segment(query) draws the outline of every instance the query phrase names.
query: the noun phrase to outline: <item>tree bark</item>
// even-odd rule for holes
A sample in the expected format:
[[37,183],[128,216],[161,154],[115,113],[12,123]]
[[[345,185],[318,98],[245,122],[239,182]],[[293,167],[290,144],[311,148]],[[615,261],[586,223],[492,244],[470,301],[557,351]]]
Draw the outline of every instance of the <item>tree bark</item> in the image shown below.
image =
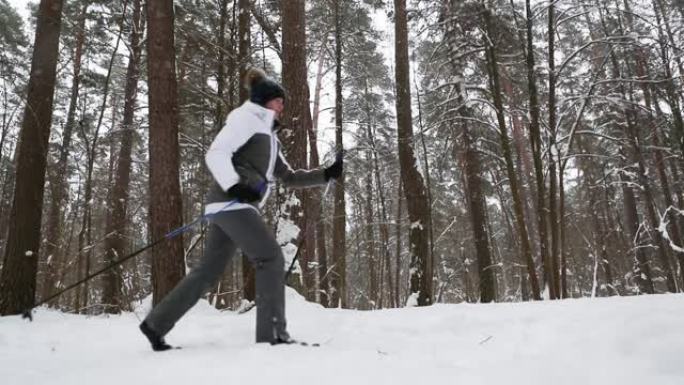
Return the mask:
[[[364,206],[365,222],[364,226],[365,230],[366,256],[368,260],[369,288],[369,295],[370,309],[376,309],[378,306],[378,276],[377,269],[379,265],[377,259],[375,241],[373,203],[373,175],[371,149],[370,151],[370,144],[365,156],[366,166],[364,182],[365,186]],[[369,123],[366,128],[366,138],[369,143],[371,127]]]
[[[283,127],[280,133],[288,160],[293,168],[307,168],[307,134],[312,124],[311,114],[309,104],[309,94],[307,65],[305,4],[304,0],[295,0],[281,3],[282,9],[282,64],[283,84],[288,93],[287,105],[283,117]],[[299,251],[304,289],[303,295],[311,300],[315,295],[315,270],[310,268],[310,263],[313,262],[311,252],[315,246],[307,243],[307,234],[300,234],[304,240]],[[299,227],[300,231],[306,232],[310,231],[310,210],[304,210],[310,206],[308,191],[300,190],[291,193],[297,197],[300,205],[290,206],[289,219]]]
[[[239,52],[238,63],[239,81],[244,83],[251,56],[251,33],[250,0],[238,0],[239,11],[238,16],[238,54]],[[244,299],[251,302],[256,300],[256,272],[253,265],[249,261],[246,255],[242,254],[242,264],[243,296]],[[239,96],[240,104],[244,103],[249,97],[248,89],[243,86],[239,86]]]
[[548,103],[549,123],[549,154],[548,158],[549,170],[549,194],[548,211],[549,229],[551,238],[550,261],[552,272],[551,276],[555,298],[562,298],[562,296],[559,273],[560,248],[559,241],[559,219],[557,201],[558,180],[556,160],[554,155],[558,153],[556,127],[557,121],[556,115],[555,44],[555,1],[549,0],[548,13],[548,53],[549,87]]
[[10,215],[10,223],[0,284],[0,315],[18,314],[34,304],[36,284],[37,265],[40,249],[42,211],[49,136],[53,109],[53,103],[63,0],[41,0],[39,7],[36,32],[26,104],[21,130],[18,149],[16,180],[13,203]]
[[[330,284],[331,288],[331,306],[347,308],[346,267],[346,230],[345,177],[344,172],[335,183],[334,202],[332,252],[332,263]],[[342,80],[342,65],[343,53],[341,11],[341,0],[335,0],[334,9],[335,31],[335,68],[336,72],[335,89],[335,123],[336,127],[335,140],[337,151],[343,151],[343,111]]]
[[[150,226],[152,239],[159,239],[172,230],[180,226],[182,221],[182,208],[179,179],[178,108],[178,96],[175,69],[174,26],[173,0],[156,0],[148,3],[147,17],[148,31],[147,45],[148,55],[149,109],[150,126],[149,131],[149,158]],[[185,273],[182,236],[180,235],[153,248],[152,255],[153,304],[158,304],[161,300],[182,278]]]
[[488,8],[485,12],[485,18],[486,30],[489,36],[486,40],[487,46],[490,81],[496,111],[499,134],[503,155],[506,163],[506,168],[508,179],[510,184],[515,216],[515,222],[519,240],[520,253],[527,266],[527,273],[532,292],[532,298],[536,300],[541,300],[539,284],[537,278],[534,262],[531,250],[527,228],[525,221],[524,211],[517,176],[514,165],[510,143],[505,122],[504,109],[500,84],[496,50],[495,41],[491,35],[491,17]]
[[539,233],[539,250],[541,257],[544,273],[544,280],[549,290],[550,299],[557,299],[557,294],[555,288],[553,274],[553,265],[550,259],[548,248],[546,212],[545,186],[543,174],[542,153],[542,147],[540,131],[540,115],[535,73],[534,45],[533,44],[533,17],[530,2],[530,0],[526,0],[526,35],[527,47],[526,58],[530,116],[530,141],[532,150],[535,173],[536,190],[537,200],[537,229]]
[[[325,223],[321,219],[323,212],[322,201],[324,193],[313,191],[311,205],[317,209],[312,219],[315,223],[315,234],[318,268],[318,280],[317,287],[319,294],[319,301],[325,307],[330,306],[329,293],[329,281],[326,240]],[[315,168],[320,166],[320,162],[317,144],[317,136],[319,124],[320,104],[322,85],[322,81],[324,73],[323,67],[325,56],[325,50],[323,47],[319,56],[319,61],[314,92],[312,126],[308,134],[310,153],[309,166]]]
[[[389,306],[397,307],[398,305],[394,300],[393,278],[390,259],[389,232],[387,205],[384,191],[385,189],[381,181],[381,176],[375,137],[375,125],[369,123],[367,132],[371,158],[369,161],[373,165],[369,172],[374,176],[369,183],[375,182],[375,187],[379,199],[380,209],[377,214],[377,220],[380,222],[379,227],[383,251],[380,264],[382,266],[381,272],[386,272],[389,295]],[[383,274],[381,273],[380,280],[380,286],[379,307],[382,308],[383,302],[383,287],[384,285]],[[366,111],[367,119],[371,122],[371,105],[366,103]],[[366,86],[366,93],[370,92]]]
[[395,244],[395,283],[394,300],[397,307],[401,307],[401,285],[402,287],[401,278],[401,261],[402,239],[401,227],[402,217],[402,198],[403,184],[400,174],[398,178],[396,199],[397,205],[395,224]]
[[424,180],[417,168],[413,145],[413,139],[408,49],[408,26],[405,0],[395,0],[395,49],[396,103],[398,134],[398,148],[401,174],[410,222],[409,239],[411,256],[410,269],[410,291],[413,296],[417,296],[417,305],[426,306],[432,304],[432,273],[429,252],[428,238],[430,222],[428,215],[429,209]]
[[480,301],[484,303],[492,302],[496,300],[495,276],[492,267],[492,259],[491,252],[486,224],[486,210],[484,193],[482,189],[480,161],[475,149],[473,148],[471,134],[467,122],[463,122],[462,149],[462,165],[464,176],[466,197],[468,206],[477,257],[478,266]]
[[649,294],[653,294],[654,290],[651,269],[646,255],[640,241],[641,237],[639,227],[640,220],[639,219],[636,204],[636,200],[632,188],[628,186],[631,182],[626,175],[621,174],[620,177],[622,185],[623,194],[625,222],[630,238],[634,240],[632,247],[635,254],[634,275],[640,291]]

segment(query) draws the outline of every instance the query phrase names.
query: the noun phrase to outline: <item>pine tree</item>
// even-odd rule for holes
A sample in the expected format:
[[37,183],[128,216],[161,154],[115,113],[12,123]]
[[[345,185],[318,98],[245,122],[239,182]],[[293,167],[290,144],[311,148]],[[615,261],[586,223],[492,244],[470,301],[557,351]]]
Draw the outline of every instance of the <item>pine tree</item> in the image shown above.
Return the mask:
[[37,266],[40,250],[40,234],[48,141],[52,116],[57,61],[62,10],[62,0],[42,0],[39,10],[27,99],[19,142],[17,162],[16,182],[2,273],[0,277],[0,290],[3,294],[0,300],[0,314],[5,315],[19,313],[33,305],[35,297]]
[[[149,140],[149,152],[150,230],[152,239],[159,239],[182,224],[182,202],[179,180],[178,107],[178,95],[175,69],[174,24],[173,0],[160,0],[148,3],[147,15],[148,35],[147,39],[150,125]],[[182,236],[178,236],[156,247],[152,253],[153,303],[157,304],[177,283],[185,274]]]
[[428,218],[429,207],[423,178],[417,169],[412,142],[413,138],[408,51],[408,30],[405,0],[395,0],[395,23],[396,89],[397,97],[396,102],[400,167],[404,192],[406,198],[409,217],[411,223],[409,236],[411,256],[411,268],[410,289],[411,293],[416,296],[416,304],[423,306],[432,304],[432,272],[429,258],[428,235],[430,222]]

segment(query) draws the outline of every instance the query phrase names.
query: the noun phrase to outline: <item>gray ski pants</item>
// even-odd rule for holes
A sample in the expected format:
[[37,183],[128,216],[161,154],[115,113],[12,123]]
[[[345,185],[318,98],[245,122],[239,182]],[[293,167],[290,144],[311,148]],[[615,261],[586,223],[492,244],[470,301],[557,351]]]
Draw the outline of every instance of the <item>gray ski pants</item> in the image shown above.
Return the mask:
[[241,249],[255,266],[256,272],[256,342],[271,342],[277,339],[290,339],[286,329],[284,283],[284,259],[281,248],[274,236],[272,231],[257,212],[251,208],[217,213],[212,218],[205,246],[205,251],[198,264],[180,282],[150,313],[145,320],[150,327],[162,336],[166,335],[176,323],[220,278],[227,264],[235,254],[237,248]]

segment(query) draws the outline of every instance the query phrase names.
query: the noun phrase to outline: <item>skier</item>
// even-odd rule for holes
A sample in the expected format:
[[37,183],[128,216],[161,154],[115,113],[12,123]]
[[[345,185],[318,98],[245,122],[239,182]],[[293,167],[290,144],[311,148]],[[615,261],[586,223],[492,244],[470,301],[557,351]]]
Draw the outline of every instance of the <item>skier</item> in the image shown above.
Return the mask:
[[163,351],[173,348],[165,342],[164,337],[176,323],[220,277],[238,247],[246,254],[256,269],[256,343],[280,344],[294,342],[286,330],[284,276],[284,259],[281,249],[272,232],[260,215],[259,210],[267,199],[273,177],[278,178],[286,187],[306,187],[324,185],[332,178],[337,179],[343,172],[343,159],[338,159],[329,167],[322,169],[293,171],[281,153],[281,145],[276,136],[280,116],[283,110],[286,93],[282,86],[257,69],[249,69],[245,82],[250,92],[250,99],[229,114],[224,125],[207,152],[205,160],[215,182],[208,196],[205,214],[212,214],[205,251],[199,262],[159,304],[155,306],[140,325],[140,329],[150,342],[154,351]]

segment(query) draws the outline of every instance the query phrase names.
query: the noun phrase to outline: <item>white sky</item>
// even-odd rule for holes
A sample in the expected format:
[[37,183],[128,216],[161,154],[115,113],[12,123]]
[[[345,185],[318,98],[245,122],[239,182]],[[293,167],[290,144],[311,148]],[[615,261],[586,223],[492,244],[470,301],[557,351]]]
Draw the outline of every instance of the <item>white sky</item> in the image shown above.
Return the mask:
[[35,1],[31,0],[32,1],[26,0],[7,0],[15,9],[19,14],[23,16],[25,20],[27,20],[29,15],[29,12],[27,6],[30,3],[35,3]]

